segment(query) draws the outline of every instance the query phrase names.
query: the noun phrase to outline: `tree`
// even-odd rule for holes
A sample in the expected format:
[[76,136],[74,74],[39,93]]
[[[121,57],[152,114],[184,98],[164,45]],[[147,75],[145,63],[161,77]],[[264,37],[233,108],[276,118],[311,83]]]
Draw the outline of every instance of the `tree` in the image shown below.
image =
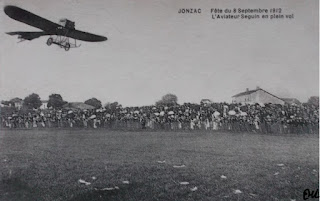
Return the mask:
[[62,96],[59,94],[51,94],[49,97],[48,105],[46,106],[51,107],[55,109],[59,109],[62,108],[63,105],[67,103],[67,102],[63,100]]
[[311,105],[313,105],[319,107],[319,96],[311,96],[308,100],[308,102],[307,103]]
[[163,105],[172,106],[177,104],[178,100],[177,96],[173,94],[169,94],[171,93],[164,95],[161,100],[157,101],[156,104],[157,105]]
[[102,106],[101,101],[95,98],[91,98],[91,99],[86,100],[84,103],[92,106],[96,108],[97,110],[97,108],[101,108]]
[[39,108],[42,104],[40,97],[38,94],[33,93],[28,96],[26,97],[25,98],[23,103],[24,107],[25,107],[29,109],[35,109]]

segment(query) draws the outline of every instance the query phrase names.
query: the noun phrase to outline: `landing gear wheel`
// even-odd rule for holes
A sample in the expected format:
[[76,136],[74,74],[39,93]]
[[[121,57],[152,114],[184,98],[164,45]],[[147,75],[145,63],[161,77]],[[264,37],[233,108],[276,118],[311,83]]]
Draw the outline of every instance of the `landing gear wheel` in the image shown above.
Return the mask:
[[68,51],[70,48],[70,44],[68,43],[66,43],[65,47],[65,51]]
[[53,38],[49,38],[47,41],[47,45],[50,46],[52,43],[53,42]]

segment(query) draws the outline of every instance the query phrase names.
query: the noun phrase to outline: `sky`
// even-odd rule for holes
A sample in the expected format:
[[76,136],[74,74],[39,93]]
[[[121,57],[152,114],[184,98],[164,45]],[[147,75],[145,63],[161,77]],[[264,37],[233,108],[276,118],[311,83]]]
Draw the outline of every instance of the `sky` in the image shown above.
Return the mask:
[[[59,1],[43,0],[0,0],[2,8],[6,5],[15,5],[56,23],[62,18],[67,18],[75,22],[76,29],[108,37],[108,41],[97,43],[81,42],[81,48],[71,49],[67,52],[55,45],[48,47],[46,43],[46,36],[34,40],[18,43],[17,36],[9,36],[4,32],[19,31],[40,31],[35,28],[9,18],[2,10],[0,14],[1,65],[0,70],[0,100],[9,100],[15,97],[23,98],[32,93],[38,93],[42,100],[47,100],[49,95],[53,93],[61,94],[64,100],[71,102],[82,101],[95,97],[104,103],[117,101],[125,106],[152,105],[165,94],[170,93],[177,95],[179,103],[189,102],[198,103],[205,98],[217,102],[230,102],[233,95],[258,86],[279,97],[296,98],[303,102],[307,101],[310,96],[319,95],[319,4],[318,0],[303,1],[299,0],[271,0],[267,1],[247,0],[218,0],[214,1],[206,0],[139,0],[135,1],[125,0],[63,0]],[[245,20],[212,20],[210,8],[281,8],[284,14],[294,14],[294,19],[267,20],[263,19]],[[201,8],[201,14],[178,14],[180,8]]]

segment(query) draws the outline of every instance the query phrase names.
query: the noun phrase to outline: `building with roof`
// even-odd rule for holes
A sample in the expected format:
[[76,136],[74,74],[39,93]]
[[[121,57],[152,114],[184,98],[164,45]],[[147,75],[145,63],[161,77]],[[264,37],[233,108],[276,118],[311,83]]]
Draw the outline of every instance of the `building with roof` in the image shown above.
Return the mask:
[[233,103],[252,104],[258,103],[259,104],[266,104],[268,103],[285,105],[285,101],[282,99],[258,87],[254,90],[249,90],[247,87],[246,91],[240,93],[233,96],[232,97],[232,101]]
[[91,110],[96,108],[92,106],[81,102],[69,102],[71,103],[67,103],[64,105],[63,106],[64,109],[77,110]]
[[22,108],[23,104],[23,100],[20,98],[17,97],[12,99],[9,101],[13,104],[11,105],[10,103],[10,106],[14,107],[20,110]]
[[212,103],[213,102],[209,99],[202,99],[200,102],[200,104],[204,105],[208,105]]
[[47,104],[48,106],[48,100],[43,100],[41,101],[42,105],[41,104],[40,109],[47,109],[48,108]]

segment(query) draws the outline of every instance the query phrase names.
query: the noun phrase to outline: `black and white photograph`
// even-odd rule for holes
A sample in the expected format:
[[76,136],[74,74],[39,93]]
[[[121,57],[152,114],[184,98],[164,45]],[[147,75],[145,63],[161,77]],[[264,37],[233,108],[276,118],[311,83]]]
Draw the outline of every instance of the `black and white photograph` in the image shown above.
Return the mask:
[[319,0],[270,0],[266,1],[248,0],[134,0],[0,0],[0,201],[224,201],[282,201],[319,200]]

